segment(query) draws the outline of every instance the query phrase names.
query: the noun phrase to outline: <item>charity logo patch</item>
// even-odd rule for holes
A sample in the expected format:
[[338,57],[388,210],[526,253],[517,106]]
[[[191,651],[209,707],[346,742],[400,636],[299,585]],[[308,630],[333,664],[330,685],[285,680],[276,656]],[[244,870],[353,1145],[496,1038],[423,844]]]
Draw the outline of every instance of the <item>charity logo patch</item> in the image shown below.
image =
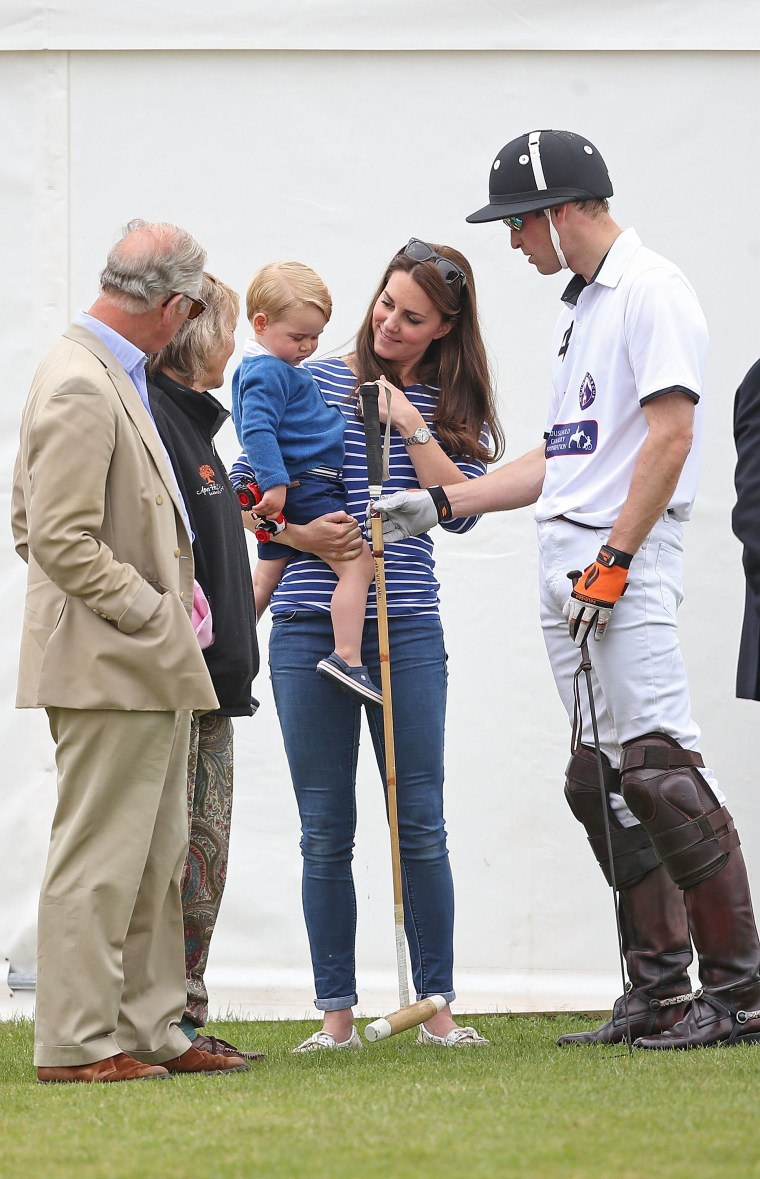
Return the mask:
[[587,372],[581,384],[579,395],[579,402],[581,410],[584,411],[592,405],[596,397],[596,388],[593,379]]
[[196,491],[196,495],[201,496],[217,496],[223,494],[224,490],[223,486],[216,481],[214,469],[208,464],[202,464],[198,469],[199,474],[204,483]]
[[557,424],[553,427],[546,441],[545,454],[547,458],[568,455],[588,455],[595,452],[598,441],[598,422],[593,420],[570,423]]

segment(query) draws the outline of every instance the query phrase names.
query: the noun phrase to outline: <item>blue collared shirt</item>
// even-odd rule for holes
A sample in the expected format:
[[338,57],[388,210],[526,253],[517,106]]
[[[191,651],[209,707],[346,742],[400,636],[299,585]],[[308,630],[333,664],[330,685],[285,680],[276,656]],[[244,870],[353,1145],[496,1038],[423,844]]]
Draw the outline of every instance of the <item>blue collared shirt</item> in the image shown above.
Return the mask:
[[179,488],[170,457],[157,430],[149,402],[145,369],[147,357],[139,348],[102,321],[84,312],[80,312],[75,315],[74,322],[92,332],[110,350],[129,376],[153,424],[168,467],[173,476],[183,519],[191,540],[195,539],[181,492]]

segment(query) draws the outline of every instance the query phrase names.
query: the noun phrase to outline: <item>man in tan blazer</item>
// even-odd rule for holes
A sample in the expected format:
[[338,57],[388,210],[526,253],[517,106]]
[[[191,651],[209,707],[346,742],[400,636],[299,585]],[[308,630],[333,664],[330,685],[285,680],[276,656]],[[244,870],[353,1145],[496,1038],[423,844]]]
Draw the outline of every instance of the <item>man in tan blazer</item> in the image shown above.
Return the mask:
[[186,515],[169,460],[149,411],[144,373],[145,357],[169,342],[184,321],[205,309],[198,297],[206,253],[190,235],[174,226],[131,221],[109,255],[95,304],[71,325],[38,368],[24,412],[14,483],[13,526],[17,551],[28,563],[28,587],[21,645],[18,707],[45,707],[56,748],[58,798],[39,906],[35,1057],[39,1081],[112,1081],[170,1077],[173,1072],[236,1071],[247,1067],[241,1058],[211,1055],[191,1047],[178,1025],[186,1003],[180,880],[187,844],[186,774],[191,710],[213,710],[219,705],[191,621],[194,583],[192,550]]

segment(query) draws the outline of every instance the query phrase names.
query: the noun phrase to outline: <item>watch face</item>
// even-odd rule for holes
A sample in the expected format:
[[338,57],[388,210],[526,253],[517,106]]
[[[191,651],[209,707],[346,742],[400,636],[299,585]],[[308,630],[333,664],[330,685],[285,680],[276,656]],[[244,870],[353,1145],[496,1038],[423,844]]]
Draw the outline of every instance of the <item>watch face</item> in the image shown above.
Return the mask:
[[418,427],[410,438],[405,440],[407,444],[413,444],[417,443],[422,444],[428,442],[431,436],[430,431],[425,427]]

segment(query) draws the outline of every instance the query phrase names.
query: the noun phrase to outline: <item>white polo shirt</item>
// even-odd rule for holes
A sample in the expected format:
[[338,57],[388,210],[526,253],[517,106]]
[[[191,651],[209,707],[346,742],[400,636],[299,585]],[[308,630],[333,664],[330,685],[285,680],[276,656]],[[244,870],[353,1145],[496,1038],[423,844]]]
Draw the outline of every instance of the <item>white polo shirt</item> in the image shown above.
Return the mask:
[[702,445],[703,417],[700,402],[708,345],[707,324],[693,288],[677,266],[643,246],[634,229],[628,229],[615,240],[596,275],[588,285],[577,275],[563,294],[564,305],[555,329],[551,354],[553,394],[546,427],[546,475],[535,513],[539,521],[560,515],[593,527],[612,527],[626,499],[639,450],[649,431],[640,405],[671,390],[680,390],[692,398],[696,405],[693,445],[667,510],[677,520],[688,520],[694,498]]

